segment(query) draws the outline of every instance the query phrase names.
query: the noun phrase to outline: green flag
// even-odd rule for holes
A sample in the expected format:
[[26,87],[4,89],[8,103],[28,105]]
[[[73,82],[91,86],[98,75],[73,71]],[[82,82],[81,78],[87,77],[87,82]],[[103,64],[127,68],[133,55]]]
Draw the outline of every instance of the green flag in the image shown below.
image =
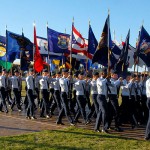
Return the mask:
[[7,71],[11,69],[12,65],[12,63],[0,60],[0,66],[1,66],[7,70]]

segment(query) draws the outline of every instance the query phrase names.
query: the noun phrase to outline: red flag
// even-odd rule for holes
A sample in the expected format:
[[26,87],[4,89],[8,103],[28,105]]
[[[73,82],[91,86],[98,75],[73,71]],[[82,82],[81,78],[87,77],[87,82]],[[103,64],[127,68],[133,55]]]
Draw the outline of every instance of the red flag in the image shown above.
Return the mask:
[[34,25],[34,44],[35,48],[34,59],[34,68],[36,72],[41,72],[43,69],[43,61],[41,56],[39,50],[36,37],[36,29]]

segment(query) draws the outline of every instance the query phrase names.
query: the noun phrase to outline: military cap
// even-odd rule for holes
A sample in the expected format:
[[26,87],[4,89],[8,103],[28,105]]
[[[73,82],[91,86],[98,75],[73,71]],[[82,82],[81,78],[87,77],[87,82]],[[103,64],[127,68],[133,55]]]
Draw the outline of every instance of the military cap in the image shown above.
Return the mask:
[[48,72],[48,70],[47,69],[43,69],[42,73],[43,72]]
[[6,69],[2,69],[2,71],[6,71]]
[[91,73],[96,76],[96,75],[100,75],[98,74],[100,73],[96,72]]
[[84,75],[84,72],[79,72],[79,75]]
[[102,68],[101,72],[106,73],[107,73],[107,68]]
[[68,72],[70,71],[66,68],[61,70],[63,71],[61,72]]
[[35,70],[33,68],[29,68],[29,72],[33,72]]
[[61,71],[56,71],[56,74],[61,74]]
[[19,73],[18,69],[16,69],[15,68],[14,73]]
[[53,70],[51,73],[51,76],[55,76],[56,74]]

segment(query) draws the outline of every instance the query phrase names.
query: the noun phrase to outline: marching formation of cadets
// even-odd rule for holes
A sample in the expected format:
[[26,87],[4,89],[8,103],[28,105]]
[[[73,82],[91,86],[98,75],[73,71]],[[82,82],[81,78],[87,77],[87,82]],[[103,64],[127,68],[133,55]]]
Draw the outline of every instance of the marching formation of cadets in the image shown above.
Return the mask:
[[[80,123],[79,118],[81,115],[84,125],[90,124],[92,120],[96,120],[94,130],[97,132],[103,132],[108,133],[111,126],[112,121],[114,118],[115,128],[112,128],[119,132],[123,131],[121,125],[125,123],[131,124],[132,129],[139,125],[143,125],[147,123],[145,138],[146,140],[150,140],[150,79],[147,74],[141,74],[137,75],[129,73],[123,78],[118,76],[115,72],[111,72],[111,75],[107,76],[107,72],[104,68],[100,73],[95,71],[91,74],[84,75],[86,74],[82,71],[78,71],[73,74],[67,69],[62,69],[62,71],[53,72],[50,74],[47,69],[43,69],[42,75],[36,74],[32,68],[30,68],[26,76],[27,77],[21,77],[20,73],[17,69],[13,71],[13,76],[3,68],[0,77],[0,111],[3,112],[8,113],[8,111],[13,111],[15,104],[19,112],[25,109],[27,119],[36,119],[35,114],[37,108],[40,108],[40,117],[45,118],[49,118],[53,116],[56,111],[58,111],[58,115],[57,119],[56,124],[64,125],[63,122],[63,117],[66,116],[70,125],[74,125]],[[22,85],[22,81],[26,82],[26,94],[24,102],[21,97]],[[121,97],[122,101],[120,105],[118,100],[120,94],[121,92]],[[13,93],[13,97],[12,99],[11,93]],[[10,109],[8,110],[8,104]],[[102,127],[100,131],[100,126]],[[37,103],[34,101],[37,100]]]

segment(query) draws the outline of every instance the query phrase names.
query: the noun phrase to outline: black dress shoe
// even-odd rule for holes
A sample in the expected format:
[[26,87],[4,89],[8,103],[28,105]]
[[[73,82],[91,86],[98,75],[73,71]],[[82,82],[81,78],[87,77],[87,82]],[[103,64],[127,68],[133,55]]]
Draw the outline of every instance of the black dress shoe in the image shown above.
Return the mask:
[[86,125],[91,123],[91,120],[89,120],[85,123]]
[[102,133],[109,133],[108,130],[106,130],[102,129]]
[[31,120],[33,120],[38,119],[36,117],[32,116],[31,115]]
[[114,130],[118,132],[123,132],[123,129],[119,127],[116,127]]
[[133,130],[136,126],[137,125],[132,125],[131,127]]
[[0,110],[0,112],[5,112],[2,110]]
[[60,122],[56,122],[57,125],[64,125],[64,123]]
[[42,118],[46,118],[46,116],[42,115],[39,116]]
[[102,132],[101,131],[97,129],[93,131],[100,133],[98,132]]
[[75,124],[74,123],[70,123],[71,126],[75,126]]
[[30,116],[26,116],[26,119],[31,119]]
[[81,121],[77,120],[73,121],[76,123],[83,123]]
[[5,110],[5,113],[8,113],[8,110]]
[[147,140],[150,140],[150,137],[146,137],[143,139]]

